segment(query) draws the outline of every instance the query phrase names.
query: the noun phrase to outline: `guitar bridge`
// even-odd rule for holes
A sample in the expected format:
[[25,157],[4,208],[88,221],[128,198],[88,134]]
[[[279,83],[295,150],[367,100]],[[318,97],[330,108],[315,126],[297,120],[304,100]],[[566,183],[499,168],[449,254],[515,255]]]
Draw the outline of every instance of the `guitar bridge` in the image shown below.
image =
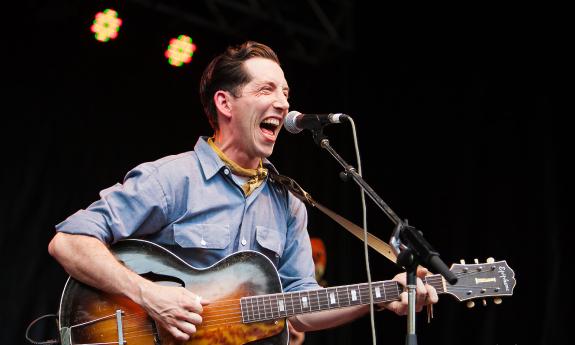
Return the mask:
[[116,318],[118,337],[118,345],[123,345],[125,344],[123,332],[122,319],[123,311],[121,310],[116,310]]

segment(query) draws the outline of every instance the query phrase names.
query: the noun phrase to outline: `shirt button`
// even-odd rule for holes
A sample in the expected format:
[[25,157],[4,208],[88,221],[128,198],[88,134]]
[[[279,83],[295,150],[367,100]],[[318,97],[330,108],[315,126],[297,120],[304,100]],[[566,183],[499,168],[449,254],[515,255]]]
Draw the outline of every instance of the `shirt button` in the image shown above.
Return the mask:
[[206,244],[207,244],[205,240],[202,239],[200,243],[202,246],[206,246]]
[[241,240],[241,244],[245,246],[247,243],[246,239],[245,238]]
[[224,173],[227,175],[229,175],[230,172],[229,169],[225,168],[227,169],[224,169]]

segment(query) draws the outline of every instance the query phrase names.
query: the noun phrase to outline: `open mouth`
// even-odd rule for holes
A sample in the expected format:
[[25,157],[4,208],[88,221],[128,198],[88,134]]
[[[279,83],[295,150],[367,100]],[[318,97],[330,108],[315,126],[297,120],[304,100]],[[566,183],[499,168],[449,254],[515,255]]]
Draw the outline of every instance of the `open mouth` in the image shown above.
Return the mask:
[[280,125],[280,120],[276,118],[268,118],[263,120],[260,124],[260,128],[264,134],[272,139],[275,139],[276,134]]

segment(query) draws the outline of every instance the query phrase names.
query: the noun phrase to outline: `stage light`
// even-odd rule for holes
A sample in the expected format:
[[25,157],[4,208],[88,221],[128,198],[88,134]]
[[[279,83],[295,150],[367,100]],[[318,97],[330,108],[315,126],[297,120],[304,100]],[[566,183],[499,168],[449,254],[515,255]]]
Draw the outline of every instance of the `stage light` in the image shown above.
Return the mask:
[[111,9],[107,9],[102,12],[97,13],[91,27],[91,31],[94,32],[96,40],[103,42],[106,42],[111,39],[115,39],[117,37],[119,29],[122,23],[122,20],[118,18],[117,12]]
[[174,66],[179,67],[185,63],[189,63],[192,59],[193,54],[196,49],[196,45],[192,43],[192,39],[188,36],[184,35],[180,35],[177,39],[171,39],[168,48],[165,52],[165,56],[170,64]]

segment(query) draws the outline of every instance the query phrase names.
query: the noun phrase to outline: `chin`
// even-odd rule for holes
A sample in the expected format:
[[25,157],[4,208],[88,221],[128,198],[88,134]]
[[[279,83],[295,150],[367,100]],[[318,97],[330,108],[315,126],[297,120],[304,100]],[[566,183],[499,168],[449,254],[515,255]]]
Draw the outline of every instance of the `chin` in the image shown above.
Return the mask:
[[260,156],[266,158],[272,155],[273,151],[273,144],[271,147],[267,148],[267,147],[261,150],[260,151]]

